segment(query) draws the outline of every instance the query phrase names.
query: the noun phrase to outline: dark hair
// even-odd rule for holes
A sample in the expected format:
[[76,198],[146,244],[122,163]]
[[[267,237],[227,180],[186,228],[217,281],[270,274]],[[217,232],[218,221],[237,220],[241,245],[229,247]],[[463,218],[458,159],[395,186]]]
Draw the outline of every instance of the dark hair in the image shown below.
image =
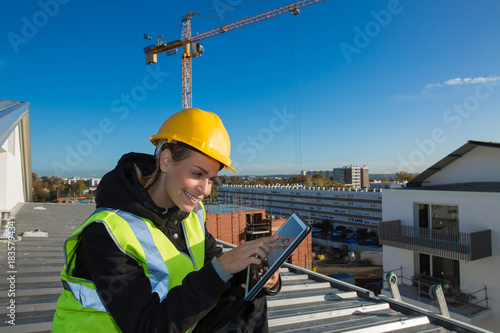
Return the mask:
[[171,151],[173,162],[178,162],[190,156],[190,150],[178,144],[172,143],[164,143],[161,148],[156,155],[155,168],[154,172],[148,175],[142,175],[142,173],[135,163],[134,166],[139,181],[146,190],[156,181],[161,172],[160,165],[160,161],[162,150],[167,149]]

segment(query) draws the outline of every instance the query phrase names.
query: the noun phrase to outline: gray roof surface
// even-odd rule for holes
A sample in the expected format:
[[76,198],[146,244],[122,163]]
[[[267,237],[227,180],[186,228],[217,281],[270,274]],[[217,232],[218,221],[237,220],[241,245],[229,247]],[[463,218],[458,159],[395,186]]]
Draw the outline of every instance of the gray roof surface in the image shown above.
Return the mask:
[[[281,271],[283,286],[278,296],[268,298],[270,332],[277,332],[408,332],[488,332],[449,318],[445,318],[435,313],[383,296],[376,297],[368,290],[297,267],[286,264]],[[50,233],[48,238],[23,238],[15,243],[15,282],[16,326],[7,325],[4,320],[0,321],[0,331],[4,333],[13,332],[49,332],[57,300],[62,290],[59,274],[63,266],[64,258],[62,247],[64,241],[94,210],[95,205],[24,203],[14,214],[17,235],[37,228]],[[2,240],[0,244],[3,249],[0,253],[0,287],[2,291],[9,290],[6,247],[6,241]],[[7,310],[6,306],[11,298],[3,291],[0,295],[0,315],[6,319]]]
[[5,141],[9,136],[10,134],[22,119],[28,114],[29,108],[27,102],[22,102],[3,100],[0,99],[0,146],[2,146]]
[[496,148],[500,148],[500,143],[486,142],[469,140],[468,142],[451,153],[443,158],[427,169],[423,172],[419,174],[406,184],[406,187],[420,187],[425,180],[435,173],[442,170],[445,167],[461,157],[473,149],[479,146]]
[[500,192],[500,182],[467,182],[465,183],[446,184],[436,185],[429,185],[422,187],[423,186],[415,187],[408,188],[412,190],[418,189],[416,190],[435,191],[454,191],[477,192]]

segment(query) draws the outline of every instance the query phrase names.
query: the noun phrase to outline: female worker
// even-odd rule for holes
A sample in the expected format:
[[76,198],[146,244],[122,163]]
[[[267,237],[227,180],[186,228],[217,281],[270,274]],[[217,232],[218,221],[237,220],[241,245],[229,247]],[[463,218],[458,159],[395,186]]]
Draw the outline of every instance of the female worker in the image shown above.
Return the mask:
[[[265,300],[257,298],[252,304],[236,296],[241,292],[241,282],[236,277],[251,263],[260,264],[270,251],[269,243],[277,239],[273,236],[247,242],[224,254],[205,227],[205,213],[201,200],[210,194],[212,183],[221,168],[236,171],[231,167],[229,137],[220,119],[216,114],[196,109],[187,109],[170,116],[150,140],[156,147],[155,156],[145,154],[131,153],[124,155],[113,170],[104,176],[98,187],[96,197],[96,212],[65,242],[66,264],[61,274],[64,290],[58,301],[53,323],[53,332],[174,332],[228,330],[246,332],[267,330],[267,322]],[[272,292],[279,289],[279,274],[275,274],[265,287]],[[225,313],[230,308],[234,313]]]

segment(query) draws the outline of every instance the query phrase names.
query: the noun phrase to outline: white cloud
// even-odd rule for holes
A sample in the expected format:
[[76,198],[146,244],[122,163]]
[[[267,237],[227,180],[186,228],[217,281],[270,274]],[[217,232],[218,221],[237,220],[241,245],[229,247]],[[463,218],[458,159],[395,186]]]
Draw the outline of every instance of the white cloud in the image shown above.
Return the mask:
[[465,78],[456,78],[445,81],[442,83],[432,83],[425,85],[426,90],[427,89],[431,89],[437,87],[441,87],[458,85],[469,84],[477,84],[481,83],[488,82],[500,81],[500,76],[492,76],[491,77],[487,77]]
[[446,85],[457,85],[465,83],[463,82],[465,81],[460,78],[456,78],[454,79],[448,80],[443,83]]

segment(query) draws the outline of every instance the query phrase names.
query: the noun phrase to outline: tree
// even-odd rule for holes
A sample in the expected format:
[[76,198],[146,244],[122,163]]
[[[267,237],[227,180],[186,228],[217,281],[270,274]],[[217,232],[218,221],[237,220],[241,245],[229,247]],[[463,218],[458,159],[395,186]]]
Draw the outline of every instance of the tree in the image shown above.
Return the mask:
[[323,174],[321,173],[315,173],[312,177],[313,180],[324,180],[325,178]]
[[409,181],[413,179],[414,177],[412,173],[407,172],[403,171],[400,171],[395,174],[395,180],[400,182],[405,181]]
[[[34,202],[53,202],[57,201],[57,197],[65,196],[67,191],[68,186],[64,182],[64,180],[53,175],[52,177],[42,176],[40,179],[37,174],[32,172],[33,199]],[[71,191],[74,192],[74,190]]]
[[311,176],[310,175],[306,175],[298,174],[300,175],[290,177],[288,180],[288,184],[300,184],[306,186],[312,186]]
[[41,181],[37,180],[33,185],[33,201],[36,202],[47,202],[49,199],[49,192],[43,188],[43,184]]
[[324,186],[325,182],[325,178],[323,174],[319,173],[315,173],[312,177],[312,182],[313,186]]
[[241,184],[241,180],[239,176],[232,176],[229,178],[229,182],[232,184]]
[[221,183],[223,184],[227,184],[228,182],[228,177],[225,175],[221,175],[217,177],[219,178]]
[[79,180],[73,184],[72,189],[73,187],[73,192],[75,196],[82,196],[84,191],[88,188],[83,180]]

